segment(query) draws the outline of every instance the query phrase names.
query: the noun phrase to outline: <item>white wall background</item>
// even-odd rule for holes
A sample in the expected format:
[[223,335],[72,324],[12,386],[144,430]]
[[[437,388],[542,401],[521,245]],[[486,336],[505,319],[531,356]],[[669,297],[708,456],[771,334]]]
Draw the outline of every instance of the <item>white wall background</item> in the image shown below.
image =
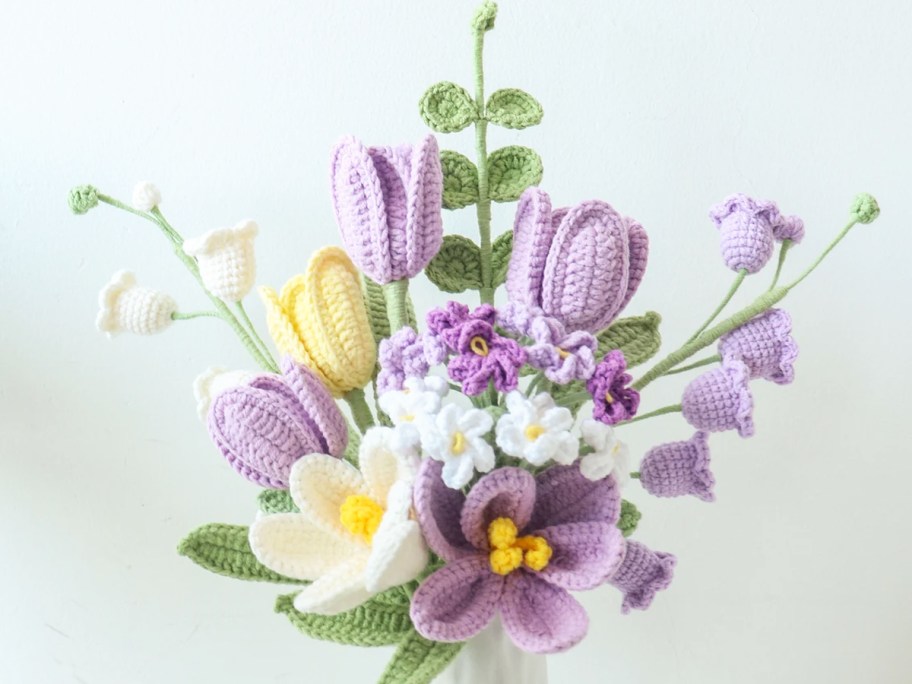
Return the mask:
[[[131,267],[144,283],[169,290],[188,311],[204,302],[151,225],[104,207],[73,218],[64,201],[69,187],[86,181],[127,200],[135,180],[152,179],[163,189],[165,214],[188,236],[250,216],[260,221],[259,281],[277,286],[302,269],[312,249],[337,240],[327,190],[327,155],[336,138],[350,131],[375,144],[415,140],[425,131],[415,104],[426,86],[444,78],[471,86],[469,19],[476,1],[440,2],[44,2],[7,2],[0,25],[0,293],[0,540],[0,681],[105,684],[373,681],[392,650],[357,650],[306,640],[271,610],[275,588],[212,577],[173,552],[184,533],[209,521],[248,523],[257,491],[225,465],[196,419],[189,383],[207,365],[245,366],[245,353],[217,320],[182,322],[158,338],[106,340],[94,331],[95,293],[118,267]],[[874,226],[859,226],[812,280],[787,299],[803,354],[793,386],[757,385],[757,436],[747,442],[729,434],[712,439],[719,502],[650,499],[633,484],[628,494],[645,512],[638,538],[680,557],[675,583],[647,612],[621,617],[617,592],[608,587],[582,596],[592,616],[591,634],[576,650],[550,659],[552,682],[908,682],[912,677],[912,623],[909,419],[909,189],[912,152],[912,52],[908,50],[909,3],[795,2],[561,2],[504,0],[487,52],[489,88],[524,87],[545,104],[544,125],[521,133],[493,129],[490,145],[527,144],[545,158],[545,185],[558,205],[600,196],[644,223],[653,238],[650,271],[628,313],[660,310],[669,346],[684,338],[716,303],[732,278],[717,256],[717,236],[706,217],[707,208],[732,190],[772,198],[807,221],[808,239],[790,255],[789,273],[816,255],[843,224],[853,193],[868,189],[880,199],[884,215]],[[690,433],[678,418],[665,417],[627,431],[634,452]],[[673,402],[682,384],[669,378],[649,388],[644,410]],[[472,233],[472,212],[447,213],[446,230]],[[469,131],[442,139],[442,145],[470,152]],[[433,300],[425,281],[416,285],[420,309]],[[498,229],[509,227],[512,205],[496,211]]]

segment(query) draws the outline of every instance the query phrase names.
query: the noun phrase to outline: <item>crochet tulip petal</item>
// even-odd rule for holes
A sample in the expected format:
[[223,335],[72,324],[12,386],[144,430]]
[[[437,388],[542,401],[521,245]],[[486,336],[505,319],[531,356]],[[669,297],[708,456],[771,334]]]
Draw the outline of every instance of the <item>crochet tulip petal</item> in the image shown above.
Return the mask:
[[592,589],[604,583],[607,577],[613,575],[623,559],[625,546],[623,535],[615,524],[596,522],[562,524],[534,531],[531,535],[543,537],[552,549],[553,554],[548,564],[538,575],[543,579],[567,590],[576,591]]
[[420,467],[414,484],[413,495],[416,513],[428,546],[445,561],[452,562],[474,552],[466,540],[459,524],[460,514],[466,497],[460,490],[449,488],[442,479],[442,462],[427,459],[423,461]]
[[507,577],[501,602],[501,613],[504,629],[516,646],[526,651],[536,653],[556,653],[569,649],[584,638],[588,630],[588,617],[583,607],[564,589],[549,583],[542,578],[525,571],[516,571]]
[[410,614],[416,630],[428,640],[451,643],[463,641],[477,634],[487,626],[495,616],[503,592],[504,578],[492,572],[485,556],[474,555],[449,563],[429,576],[419,587],[412,598]]
[[554,236],[555,227],[552,223],[550,198],[546,192],[536,187],[530,187],[521,196],[517,207],[513,231],[513,250],[508,269],[506,288],[511,302],[535,306],[542,305],[539,300],[547,255]]
[[346,536],[352,535],[342,524],[339,516],[342,505],[350,495],[370,496],[369,491],[360,472],[345,461],[321,454],[310,454],[298,460],[291,471],[289,491],[301,514],[317,525],[331,533]]
[[282,362],[282,371],[285,375],[285,382],[295,394],[307,414],[317,427],[324,446],[324,452],[333,456],[341,456],[348,444],[348,427],[345,422],[345,418],[326,387],[312,371],[286,357]]
[[289,356],[296,362],[306,365],[317,373],[320,378],[324,378],[301,340],[300,336],[289,314],[285,309],[278,294],[271,288],[262,286],[257,290],[266,309],[267,319],[267,326],[270,335],[279,351]]
[[299,593],[294,600],[294,608],[303,613],[312,613],[324,615],[334,615],[351,610],[370,599],[372,594],[365,588],[363,580],[365,570],[366,558],[356,557],[337,567],[331,572],[322,576]]
[[497,518],[504,517],[513,521],[518,529],[523,530],[529,521],[536,498],[536,486],[535,479],[528,471],[513,467],[505,467],[493,471],[483,476],[472,488],[467,495],[460,518],[460,523],[464,537],[477,549],[484,550],[488,548],[488,525]]
[[649,244],[648,236],[642,225],[634,220],[628,220],[629,254],[629,271],[627,291],[615,315],[619,314],[627,306],[637,290],[646,270],[648,258]]
[[[408,145],[398,149],[387,147],[368,147],[368,153],[378,180],[381,193],[380,202],[385,209],[386,217],[386,231],[380,235],[388,242],[389,281],[404,278],[407,271],[406,257],[407,209],[408,200],[406,185],[408,178],[411,150]],[[372,229],[362,225],[361,233]]]
[[577,465],[551,467],[536,477],[537,495],[535,507],[529,528],[534,529],[570,523],[598,522],[613,525],[619,520],[621,496],[615,478],[606,478],[596,481],[591,481],[582,475]]
[[408,181],[408,200],[404,255],[406,263],[400,278],[413,276],[423,270],[440,249],[442,244],[443,230],[441,210],[443,186],[443,178],[437,141],[433,135],[427,135],[414,150],[411,162],[410,177]]

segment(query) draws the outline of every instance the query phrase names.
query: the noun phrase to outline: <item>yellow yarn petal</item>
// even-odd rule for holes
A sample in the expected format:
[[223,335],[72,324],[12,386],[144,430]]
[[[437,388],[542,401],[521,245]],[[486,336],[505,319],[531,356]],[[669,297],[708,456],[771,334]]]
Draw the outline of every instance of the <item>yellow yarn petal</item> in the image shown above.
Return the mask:
[[296,328],[275,291],[271,287],[261,286],[258,291],[267,311],[267,325],[269,333],[280,352],[289,356],[298,363],[303,364],[315,371],[325,383],[325,379],[308,352]]

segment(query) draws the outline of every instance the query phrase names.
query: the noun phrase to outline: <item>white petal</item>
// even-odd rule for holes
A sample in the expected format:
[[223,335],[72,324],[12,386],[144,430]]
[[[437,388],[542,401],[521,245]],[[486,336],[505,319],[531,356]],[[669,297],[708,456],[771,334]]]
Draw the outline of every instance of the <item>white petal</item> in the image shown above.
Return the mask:
[[299,593],[294,600],[294,606],[299,612],[332,615],[348,611],[369,600],[372,595],[365,587],[364,580],[368,557],[359,557],[350,560],[333,571],[321,577]]
[[508,411],[512,414],[524,413],[529,411],[532,407],[531,404],[520,391],[514,390],[507,394],[505,404]]
[[586,444],[597,451],[604,451],[614,439],[612,428],[589,417],[581,422],[581,435]]
[[460,418],[458,424],[459,429],[468,437],[478,437],[484,435],[490,431],[493,426],[493,417],[486,411],[479,409],[469,409]]
[[556,407],[547,410],[541,415],[540,424],[548,430],[563,431],[571,430],[574,421],[573,416],[569,409],[564,407]]
[[396,481],[399,475],[400,463],[399,459],[392,449],[391,440],[392,428],[376,427],[369,430],[364,434],[359,450],[359,466],[368,490],[368,495],[376,501],[381,502],[385,501],[392,486]]
[[512,416],[508,415],[503,415],[497,423],[496,432],[496,443],[506,454],[516,457],[522,457],[527,441],[520,426],[516,424]]
[[424,386],[426,390],[434,392],[441,397],[445,397],[449,391],[449,386],[446,378],[431,375],[424,379]]
[[614,465],[613,460],[610,456],[602,453],[593,453],[585,456],[580,460],[580,471],[583,476],[590,480],[595,481],[600,480],[608,476],[612,471]]
[[545,413],[549,410],[555,407],[555,403],[552,397],[547,393],[543,392],[535,395],[531,400],[531,405],[537,414],[541,415]]
[[455,404],[448,404],[440,410],[436,417],[436,424],[440,431],[448,436],[452,436],[460,427],[460,420],[463,414],[463,409],[459,406]]
[[486,473],[493,469],[495,465],[495,454],[490,444],[480,437],[475,437],[470,442],[470,447],[475,468],[478,472]]
[[442,479],[447,486],[453,489],[459,489],[465,486],[471,479],[474,468],[474,464],[470,453],[463,453],[462,455],[446,459],[442,471]]
[[343,460],[321,454],[309,454],[297,460],[292,468],[290,476],[290,492],[292,497],[302,514],[315,524],[331,532],[344,536],[351,533],[342,525],[340,518],[340,508],[349,495],[362,495],[369,496],[369,491],[360,472]]
[[372,550],[365,573],[364,580],[367,591],[378,593],[392,587],[400,585],[415,579],[426,567],[428,560],[428,552],[417,522],[409,520],[393,522],[385,527],[386,518],[374,536]]
[[577,458],[579,454],[579,443],[577,439],[568,432],[560,432],[542,436],[551,439],[554,445],[551,458],[557,463],[564,465],[568,465],[574,462]]

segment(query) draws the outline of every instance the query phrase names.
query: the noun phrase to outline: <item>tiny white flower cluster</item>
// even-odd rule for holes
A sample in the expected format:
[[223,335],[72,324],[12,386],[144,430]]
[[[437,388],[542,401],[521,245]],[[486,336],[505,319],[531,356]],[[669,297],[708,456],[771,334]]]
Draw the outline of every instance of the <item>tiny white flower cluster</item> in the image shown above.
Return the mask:
[[[426,378],[407,378],[403,390],[386,392],[379,397],[379,407],[388,415],[396,430],[419,441],[424,455],[443,463],[442,476],[446,485],[452,488],[462,488],[470,482],[475,472],[487,473],[496,465],[495,445],[504,454],[538,467],[553,463],[569,466],[580,457],[580,437],[573,434],[574,418],[568,408],[557,406],[550,394],[542,392],[528,399],[521,391],[510,392],[505,399],[506,412],[496,422],[489,411],[442,402],[449,390],[446,379],[430,376]],[[588,418],[580,426],[581,439],[588,448],[580,461],[580,472],[589,479],[598,480],[614,474],[620,485],[628,480],[628,448],[615,437],[612,427]],[[494,440],[488,437],[494,428]]]

